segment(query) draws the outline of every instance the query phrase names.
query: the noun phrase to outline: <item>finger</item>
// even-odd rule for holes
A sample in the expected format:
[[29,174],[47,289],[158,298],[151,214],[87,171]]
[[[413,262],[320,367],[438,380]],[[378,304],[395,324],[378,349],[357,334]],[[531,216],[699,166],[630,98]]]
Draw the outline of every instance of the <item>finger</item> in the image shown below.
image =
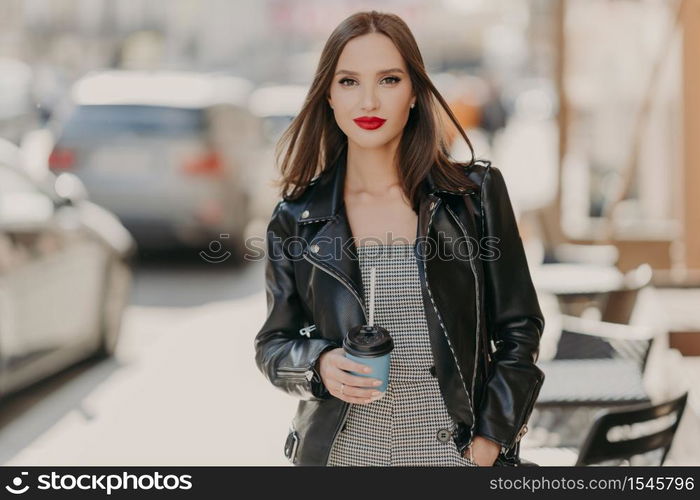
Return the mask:
[[348,402],[365,404],[381,398],[385,393],[378,391],[375,389],[366,389],[358,388],[346,385],[342,385],[339,381],[337,384],[333,382],[332,389],[329,388],[329,392],[334,396],[340,399]]
[[359,398],[365,398],[380,397],[381,393],[375,389],[369,389],[361,388],[345,385],[343,389],[343,395],[346,395]]
[[382,381],[371,377],[365,377],[353,375],[347,372],[340,369],[338,369],[332,373],[332,377],[337,380],[349,386],[362,387],[375,387],[381,385]]
[[371,367],[361,363],[356,362],[348,358],[344,357],[337,357],[335,366],[340,369],[364,374],[368,374],[372,371]]
[[383,393],[374,388],[355,387],[341,381],[333,380],[329,389],[330,392],[337,397],[349,395],[353,397],[364,398],[380,397]]
[[360,398],[351,396],[343,395],[342,396],[338,398],[340,399],[347,402],[355,404],[366,404],[370,403],[375,400],[371,398]]

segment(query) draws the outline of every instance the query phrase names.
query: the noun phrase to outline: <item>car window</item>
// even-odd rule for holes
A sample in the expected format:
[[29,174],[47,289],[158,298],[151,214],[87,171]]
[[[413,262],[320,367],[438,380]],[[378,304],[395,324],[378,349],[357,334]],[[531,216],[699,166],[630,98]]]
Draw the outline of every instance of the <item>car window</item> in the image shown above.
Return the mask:
[[272,116],[267,116],[263,118],[263,133],[266,141],[270,144],[275,144],[280,138],[282,134],[290,125],[294,117],[285,115],[276,115]]
[[201,133],[206,125],[202,109],[191,109],[153,106],[133,105],[83,105],[75,108],[65,125],[61,135],[65,138],[82,138],[88,136],[96,136],[120,134],[175,135]]

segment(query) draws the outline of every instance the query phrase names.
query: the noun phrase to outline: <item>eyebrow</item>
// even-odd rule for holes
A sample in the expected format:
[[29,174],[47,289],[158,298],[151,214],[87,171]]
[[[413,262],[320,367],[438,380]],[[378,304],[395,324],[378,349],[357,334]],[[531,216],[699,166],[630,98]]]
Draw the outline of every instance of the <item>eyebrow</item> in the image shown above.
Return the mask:
[[[377,72],[378,75],[382,74],[393,73],[405,73],[402,69],[398,68],[390,68],[392,69],[381,70]],[[340,70],[335,73],[335,75],[344,74],[356,76],[360,74],[357,72],[352,71],[348,70]]]

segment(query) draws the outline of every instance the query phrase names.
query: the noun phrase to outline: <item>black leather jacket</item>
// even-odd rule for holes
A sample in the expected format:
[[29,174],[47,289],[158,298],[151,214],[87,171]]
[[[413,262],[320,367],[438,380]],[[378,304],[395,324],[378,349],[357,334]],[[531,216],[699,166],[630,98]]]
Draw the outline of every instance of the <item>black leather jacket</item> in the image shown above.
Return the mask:
[[[418,219],[418,265],[432,352],[435,364],[431,371],[437,378],[448,412],[457,426],[452,438],[462,454],[477,433],[502,445],[498,463],[518,457],[519,440],[527,429],[526,424],[545,376],[536,364],[544,321],[530,275],[524,251],[502,173],[488,163],[477,162],[464,171],[480,189],[459,191],[437,190],[430,175],[422,183]],[[367,322],[360,269],[343,199],[345,156],[319,175],[297,200],[282,199],[275,208],[267,230],[266,286],[268,311],[266,320],[255,338],[256,362],[261,372],[275,386],[300,400],[284,448],[286,457],[295,465],[326,465],[332,445],[345,420],[350,404],[329,394],[314,366],[322,352],[342,346],[343,335],[352,327]],[[478,242],[479,255],[474,258],[455,258],[456,245],[441,245],[450,238]],[[438,242],[444,255],[429,250],[421,241]]]

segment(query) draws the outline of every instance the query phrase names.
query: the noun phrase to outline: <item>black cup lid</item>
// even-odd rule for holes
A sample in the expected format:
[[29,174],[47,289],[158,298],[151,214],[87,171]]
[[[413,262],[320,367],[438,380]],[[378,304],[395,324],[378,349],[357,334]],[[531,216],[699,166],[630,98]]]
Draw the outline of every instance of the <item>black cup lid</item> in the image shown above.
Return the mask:
[[356,356],[365,357],[378,357],[386,354],[392,351],[394,346],[393,340],[387,330],[379,326],[362,325],[353,328],[349,331],[343,342],[343,348],[349,353]]

